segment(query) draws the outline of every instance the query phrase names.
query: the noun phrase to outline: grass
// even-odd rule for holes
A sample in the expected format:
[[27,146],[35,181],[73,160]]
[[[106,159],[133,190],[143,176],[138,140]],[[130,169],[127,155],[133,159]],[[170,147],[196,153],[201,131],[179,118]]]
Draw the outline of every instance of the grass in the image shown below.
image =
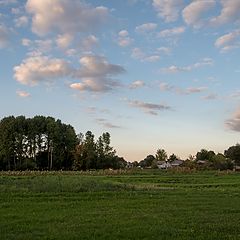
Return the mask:
[[117,172],[113,171],[83,172],[4,172],[0,173],[0,239],[7,239],[144,239],[203,239],[214,239],[218,240],[233,239],[240,239],[240,174],[223,172],[188,172],[190,173],[142,170],[140,171],[123,171]]

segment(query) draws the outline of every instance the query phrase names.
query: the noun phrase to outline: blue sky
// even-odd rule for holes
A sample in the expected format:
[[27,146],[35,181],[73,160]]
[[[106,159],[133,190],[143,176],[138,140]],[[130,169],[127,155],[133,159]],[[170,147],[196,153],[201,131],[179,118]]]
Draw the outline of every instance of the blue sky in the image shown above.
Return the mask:
[[183,159],[203,148],[221,152],[239,142],[240,122],[240,13],[240,0],[126,0],[122,1],[112,0],[91,1],[73,0],[0,0],[0,80],[1,86],[0,117],[24,115],[30,117],[37,115],[50,115],[74,126],[77,132],[85,132],[89,129],[97,136],[106,131],[111,132],[112,144],[116,149],[118,154],[130,161],[141,160],[149,154],[154,154],[158,148],[164,148],[169,154],[174,153]]

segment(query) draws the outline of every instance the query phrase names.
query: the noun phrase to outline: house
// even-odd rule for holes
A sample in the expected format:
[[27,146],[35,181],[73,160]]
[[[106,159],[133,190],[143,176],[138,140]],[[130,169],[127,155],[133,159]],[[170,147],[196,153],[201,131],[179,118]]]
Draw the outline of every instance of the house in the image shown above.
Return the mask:
[[182,160],[177,159],[175,160],[170,163],[171,165],[171,167],[177,167],[181,165],[184,161]]
[[157,161],[157,165],[159,169],[167,169],[171,167],[171,164],[167,161]]
[[178,160],[178,159],[171,162],[165,161],[158,161],[157,164],[158,168],[161,169],[166,169],[180,166],[184,161],[182,160]]

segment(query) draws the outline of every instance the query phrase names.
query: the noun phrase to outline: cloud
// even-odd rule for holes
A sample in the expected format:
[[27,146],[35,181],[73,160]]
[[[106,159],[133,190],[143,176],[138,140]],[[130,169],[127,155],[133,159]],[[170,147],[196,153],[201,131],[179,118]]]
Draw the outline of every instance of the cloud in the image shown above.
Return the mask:
[[145,56],[145,55],[141,49],[139,48],[134,48],[133,50],[132,48],[132,52],[131,56],[132,58],[140,60],[144,58]]
[[202,99],[207,100],[213,100],[217,99],[217,95],[215,94],[208,94],[210,95],[203,96]]
[[177,88],[175,88],[175,92],[178,94],[183,95],[189,95],[194,94],[201,93],[207,90],[207,87],[189,87],[185,89]]
[[18,96],[22,98],[26,98],[31,96],[30,93],[23,91],[19,90],[16,92]]
[[152,4],[156,11],[158,12],[158,16],[161,18],[163,18],[165,22],[173,22],[177,20],[179,16],[179,12],[180,12],[183,6],[184,2],[183,0],[153,0],[153,2]]
[[216,1],[214,0],[196,0],[192,2],[183,9],[182,14],[184,21],[189,25],[191,25],[198,28],[202,26],[204,22],[202,18],[202,15],[210,9],[214,7],[216,3]]
[[28,18],[26,16],[22,16],[14,20],[16,28],[17,27],[24,27],[28,25]]
[[230,50],[235,48],[239,48],[240,46],[240,42],[236,40],[238,40],[240,36],[240,30],[236,30],[232,32],[231,32],[220,37],[215,41],[215,47],[220,48],[221,50],[221,52],[226,52]]
[[97,118],[96,121],[97,123],[105,127],[106,128],[122,128],[120,126],[116,125],[113,124],[107,121],[106,119],[102,118]]
[[146,113],[153,115],[158,115],[158,112],[161,111],[167,110],[171,110],[171,107],[167,105],[163,104],[158,104],[148,103],[140,101],[134,100],[136,101],[130,101],[129,99],[128,104],[132,107],[133,107],[141,109]]
[[160,83],[159,87],[161,91],[170,91],[175,90],[173,89],[175,88],[167,83],[163,82],[161,83]]
[[95,29],[106,21],[109,15],[109,12],[107,8],[102,6],[96,7],[96,8],[77,0],[57,0],[46,0],[42,1],[36,0],[28,0],[26,4],[26,11],[32,15],[32,31],[37,34],[41,36],[45,35],[49,33],[56,32],[61,34],[72,33],[85,32],[89,32]]
[[0,22],[0,49],[6,47],[8,44],[10,40],[10,33],[8,29],[2,24]]
[[157,24],[155,23],[147,23],[140,25],[135,28],[135,31],[138,33],[145,33],[153,31],[157,28]]
[[99,41],[97,37],[93,35],[89,35],[88,37],[84,38],[81,42],[81,49],[84,51],[88,51],[92,50],[93,47],[97,46],[97,45]]
[[173,65],[169,67],[165,68],[162,68],[161,71],[165,73],[173,73],[186,72],[191,71],[198,68],[205,66],[209,66],[213,65],[214,62],[213,61],[211,58],[205,58],[201,60],[201,61],[194,64],[188,66],[180,67]]
[[171,53],[172,49],[171,51],[171,48],[165,47],[159,47],[161,48],[157,48],[157,52],[167,54],[167,55]]
[[82,80],[82,82],[74,83],[69,86],[73,89],[75,89],[81,91],[82,91],[105,92],[111,90],[116,87],[121,85],[111,77],[115,75],[117,75],[125,72],[125,69],[123,67],[109,63],[104,57],[96,56],[85,56],[80,59],[81,68],[74,74],[74,78],[78,78]]
[[137,81],[132,82],[129,87],[131,88],[129,89],[135,89],[140,88],[145,86],[145,85],[144,81],[140,80],[135,80]]
[[185,94],[187,94],[200,93],[206,90],[208,88],[206,87],[190,87],[185,90]]
[[221,0],[222,9],[220,15],[211,19],[210,22],[211,24],[219,26],[217,25],[220,25],[229,23],[233,23],[236,21],[240,20],[240,13],[239,15],[240,9],[240,1],[236,0]]
[[122,47],[126,47],[130,45],[133,41],[133,39],[129,37],[129,34],[127,30],[123,30],[119,32],[118,35],[119,36],[118,41],[118,45]]
[[160,60],[160,56],[156,54],[157,55],[148,55],[148,56],[139,48],[135,48],[133,49],[132,50],[131,57],[138,60],[145,62],[155,62]]
[[0,0],[0,7],[1,5],[5,5],[16,4],[17,2],[17,0]]
[[162,30],[162,31],[158,33],[158,37],[163,38],[168,38],[177,36],[185,32],[185,27],[181,26],[183,27],[177,27],[169,29]]
[[73,40],[73,35],[71,34],[65,33],[67,34],[62,34],[57,36],[56,41],[57,46],[60,48],[64,49],[69,47]]
[[36,56],[34,57],[30,57],[24,60],[23,61],[20,65],[14,67],[14,77],[19,83],[32,86],[37,85],[42,82],[49,82],[55,79],[57,79],[63,77],[68,76],[70,72],[70,68],[68,63],[61,59],[55,58],[51,58],[44,56]]
[[225,121],[225,125],[226,125],[228,129],[235,131],[240,132],[240,106],[235,112],[231,118]]

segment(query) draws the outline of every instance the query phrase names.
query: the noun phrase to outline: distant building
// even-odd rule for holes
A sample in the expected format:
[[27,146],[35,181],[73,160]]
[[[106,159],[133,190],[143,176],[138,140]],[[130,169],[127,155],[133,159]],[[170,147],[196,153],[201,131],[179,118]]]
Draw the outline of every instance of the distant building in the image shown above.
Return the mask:
[[161,169],[166,169],[180,166],[184,161],[182,160],[175,160],[171,162],[167,161],[158,161],[157,164],[158,168]]

